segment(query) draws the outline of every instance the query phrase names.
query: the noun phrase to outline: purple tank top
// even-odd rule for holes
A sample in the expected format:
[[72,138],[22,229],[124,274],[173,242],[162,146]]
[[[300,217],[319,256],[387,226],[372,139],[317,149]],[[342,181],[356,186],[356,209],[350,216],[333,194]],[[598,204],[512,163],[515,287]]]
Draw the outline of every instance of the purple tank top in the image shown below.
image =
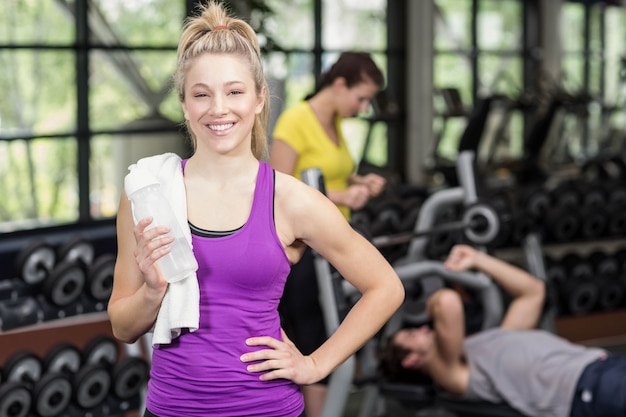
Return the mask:
[[267,335],[281,340],[280,320],[277,309],[290,268],[290,264],[276,232],[273,216],[274,186],[274,172],[268,164],[260,161],[251,213],[245,225],[228,236],[212,237],[192,235],[193,249],[199,265],[197,273],[200,291],[200,323],[198,331],[184,333],[170,344],[154,347],[146,404],[148,410],[160,417],[202,416],[221,417],[268,416],[275,417],[298,417],[303,411],[303,400],[298,386],[289,380],[259,381],[259,374],[246,371],[247,364],[240,361],[240,355],[254,349],[245,345],[246,337]]

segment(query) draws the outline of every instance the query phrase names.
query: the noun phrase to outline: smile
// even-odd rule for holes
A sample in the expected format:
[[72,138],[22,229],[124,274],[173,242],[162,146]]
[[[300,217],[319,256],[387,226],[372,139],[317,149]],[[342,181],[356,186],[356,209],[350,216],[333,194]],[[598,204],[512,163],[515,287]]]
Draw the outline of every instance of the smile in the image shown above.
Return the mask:
[[230,123],[228,124],[212,125],[208,125],[209,129],[217,131],[222,131],[231,128],[234,124],[235,123]]

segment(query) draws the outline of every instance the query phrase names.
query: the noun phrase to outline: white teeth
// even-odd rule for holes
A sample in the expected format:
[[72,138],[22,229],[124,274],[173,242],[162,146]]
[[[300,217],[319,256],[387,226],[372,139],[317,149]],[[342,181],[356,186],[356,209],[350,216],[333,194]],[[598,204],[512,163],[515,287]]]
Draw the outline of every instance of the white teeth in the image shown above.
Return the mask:
[[229,124],[213,125],[209,125],[209,127],[211,130],[222,131],[227,129],[233,126],[235,124],[231,123]]

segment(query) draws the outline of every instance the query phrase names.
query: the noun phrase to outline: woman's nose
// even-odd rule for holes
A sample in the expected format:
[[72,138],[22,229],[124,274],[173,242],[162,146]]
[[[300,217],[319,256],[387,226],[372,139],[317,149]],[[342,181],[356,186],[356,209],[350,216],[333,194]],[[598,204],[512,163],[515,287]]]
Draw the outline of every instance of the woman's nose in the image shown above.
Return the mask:
[[227,109],[226,103],[224,99],[222,97],[216,96],[211,100],[209,110],[210,114],[214,115],[218,115],[226,113]]

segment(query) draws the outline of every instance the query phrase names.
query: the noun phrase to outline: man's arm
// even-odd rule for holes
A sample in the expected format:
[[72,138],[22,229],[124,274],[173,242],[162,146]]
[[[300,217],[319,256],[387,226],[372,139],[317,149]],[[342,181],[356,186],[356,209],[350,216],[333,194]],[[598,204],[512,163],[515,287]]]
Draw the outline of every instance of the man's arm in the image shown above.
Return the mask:
[[464,362],[463,345],[463,340],[465,336],[463,304],[458,291],[443,288],[437,291],[430,297],[427,303],[427,311],[432,320],[435,334],[435,356],[426,364],[427,371],[436,383],[448,392],[461,395],[466,391],[469,378],[468,369]]
[[449,269],[456,271],[463,271],[469,269],[476,269],[491,277],[512,299],[500,327],[512,329],[530,329],[536,326],[541,314],[545,297],[545,284],[522,269],[466,245],[456,245],[451,251],[444,265]]

